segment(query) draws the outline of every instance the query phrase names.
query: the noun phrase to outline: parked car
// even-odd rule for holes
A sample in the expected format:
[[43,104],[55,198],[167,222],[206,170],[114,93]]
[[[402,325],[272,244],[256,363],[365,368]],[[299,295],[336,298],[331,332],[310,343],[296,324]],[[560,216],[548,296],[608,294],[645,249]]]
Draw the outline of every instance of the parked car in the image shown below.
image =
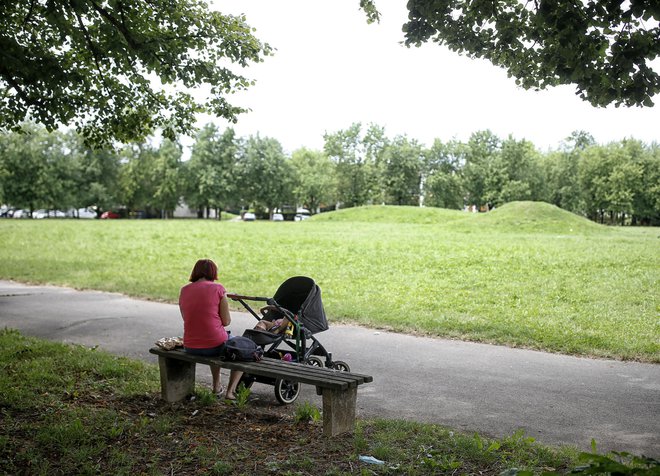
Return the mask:
[[74,208],[67,210],[66,215],[69,218],[77,218],[92,219],[97,217],[96,212],[89,208],[85,208],[73,209]]
[[28,218],[29,216],[29,212],[21,209],[18,209],[13,211],[12,218]]
[[81,219],[94,219],[98,216],[97,215],[95,211],[88,208],[81,208],[76,211],[73,212],[75,212],[72,216],[76,217],[76,216]]
[[120,218],[120,215],[118,213],[110,211],[105,211],[107,212],[103,212],[100,218],[103,219],[116,219]]
[[67,215],[65,213],[59,210],[47,210],[41,209],[32,213],[32,218],[36,219],[51,218],[63,218]]
[[294,217],[294,221],[301,221],[305,220],[309,218],[309,215],[303,214],[296,214]]
[[243,221],[254,221],[256,220],[256,216],[254,213],[250,212],[247,212],[243,214]]
[[279,213],[274,213],[272,217],[272,221],[284,221],[284,217],[283,214]]

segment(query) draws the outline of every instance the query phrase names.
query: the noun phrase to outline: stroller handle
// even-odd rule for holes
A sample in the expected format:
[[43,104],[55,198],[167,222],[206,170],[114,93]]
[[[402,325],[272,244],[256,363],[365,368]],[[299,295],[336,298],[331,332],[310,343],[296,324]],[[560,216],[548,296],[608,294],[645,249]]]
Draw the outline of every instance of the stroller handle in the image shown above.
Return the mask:
[[262,297],[248,296],[235,294],[231,293],[227,293],[226,296],[230,299],[237,301],[244,300],[257,301],[261,301],[266,302],[271,305],[275,304],[275,302],[272,298]]
[[259,301],[266,302],[269,306],[273,306],[277,308],[289,321],[294,322],[295,318],[294,314],[287,309],[279,305],[275,299],[273,298],[240,295],[231,293],[227,293],[226,296],[232,300],[240,302],[253,316],[259,320],[261,319],[250,307],[245,301]]

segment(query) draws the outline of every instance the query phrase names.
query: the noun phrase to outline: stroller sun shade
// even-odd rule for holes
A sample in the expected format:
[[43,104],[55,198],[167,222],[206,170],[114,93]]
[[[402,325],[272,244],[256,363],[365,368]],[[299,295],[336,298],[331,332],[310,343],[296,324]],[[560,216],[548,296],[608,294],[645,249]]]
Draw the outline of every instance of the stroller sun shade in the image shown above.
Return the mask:
[[274,296],[275,301],[282,307],[297,315],[304,327],[313,334],[327,330],[329,327],[322,303],[320,287],[311,278],[302,276],[297,276],[288,279],[279,286]]

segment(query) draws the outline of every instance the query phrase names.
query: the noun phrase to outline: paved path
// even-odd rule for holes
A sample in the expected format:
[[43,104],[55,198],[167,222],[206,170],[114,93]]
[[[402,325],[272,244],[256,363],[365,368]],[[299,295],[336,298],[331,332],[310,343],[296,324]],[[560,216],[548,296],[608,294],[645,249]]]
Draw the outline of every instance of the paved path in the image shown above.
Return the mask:
[[[358,399],[359,413],[362,417],[380,417],[432,422],[488,436],[507,436],[520,429],[544,444],[571,444],[588,451],[593,437],[601,450],[627,451],[660,458],[660,365],[587,359],[488,345],[402,335],[331,323],[331,329],[317,336],[336,359],[347,361],[354,371],[374,375],[374,382],[360,387]],[[158,338],[181,335],[182,327],[177,306],[128,298],[121,295],[44,286],[28,286],[0,280],[0,326],[18,329],[26,334],[60,341],[100,347],[114,353],[155,362],[147,351]],[[233,313],[232,331],[236,336],[256,322],[249,314]],[[254,393],[260,398],[274,400],[272,386],[254,385]],[[306,387],[299,400],[320,403],[313,389]],[[198,375],[208,381],[210,373],[200,368]]]

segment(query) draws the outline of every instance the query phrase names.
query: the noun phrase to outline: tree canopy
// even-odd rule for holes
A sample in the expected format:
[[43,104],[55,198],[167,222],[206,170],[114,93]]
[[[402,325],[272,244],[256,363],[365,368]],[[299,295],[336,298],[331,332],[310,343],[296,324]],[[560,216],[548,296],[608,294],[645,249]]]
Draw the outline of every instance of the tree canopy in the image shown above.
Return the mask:
[[[173,139],[177,133],[191,133],[197,112],[206,112],[233,122],[242,109],[228,103],[227,94],[250,86],[250,81],[231,68],[261,61],[271,48],[256,38],[242,16],[226,15],[210,10],[205,0],[152,0],[144,2],[128,2],[121,0],[79,0],[68,2],[49,0],[31,0],[16,2],[0,2],[0,129],[20,130],[20,124],[28,119],[43,123],[50,131],[62,125],[76,127],[89,144],[101,146],[117,141],[143,140],[156,128],[162,129],[164,136]],[[209,92],[203,99],[193,95],[192,89]]]
[[[575,84],[578,96],[596,106],[605,106],[610,104],[632,106],[653,106],[652,98],[660,89],[660,78],[649,63],[660,54],[660,4],[655,0],[584,0],[536,0],[532,1],[502,0],[496,2],[485,0],[408,0],[409,19],[403,26],[406,46],[418,46],[429,41],[445,45],[454,51],[478,58],[484,58],[503,68],[516,79],[517,84],[527,89],[541,89],[562,84]],[[368,22],[377,21],[379,17],[374,0],[361,0],[360,5],[367,14]]]
[[235,205],[238,200],[234,198],[237,191],[235,165],[239,156],[240,142],[236,137],[233,129],[229,128],[221,133],[214,124],[206,124],[198,133],[190,159],[185,165],[187,172],[187,179],[185,185],[185,193],[188,205],[199,210],[206,210],[207,217],[211,209],[217,210],[215,215],[219,217],[222,209],[231,205]]
[[444,143],[437,138],[430,149],[404,135],[389,138],[382,126],[356,123],[344,130],[326,134],[324,151],[300,149],[288,155],[276,139],[257,136],[238,137],[231,127],[222,132],[210,123],[198,133],[190,160],[182,162],[180,145],[170,141],[135,143],[112,150],[89,149],[72,131],[48,133],[43,125],[31,125],[29,136],[13,132],[0,134],[0,214],[22,208],[27,216],[38,209],[68,211],[74,216],[79,208],[92,208],[98,213],[111,209],[126,217],[172,217],[178,205],[184,203],[200,217],[213,208],[217,219],[223,210],[235,213],[248,209],[262,216],[301,205],[314,213],[332,208],[379,204],[432,206],[457,209],[486,210],[519,200],[545,201],[602,223],[660,225],[660,144],[645,144],[632,138],[599,146],[587,132],[576,131],[557,149],[542,153],[529,140],[501,139],[490,131],[475,131],[466,142],[454,140]]

